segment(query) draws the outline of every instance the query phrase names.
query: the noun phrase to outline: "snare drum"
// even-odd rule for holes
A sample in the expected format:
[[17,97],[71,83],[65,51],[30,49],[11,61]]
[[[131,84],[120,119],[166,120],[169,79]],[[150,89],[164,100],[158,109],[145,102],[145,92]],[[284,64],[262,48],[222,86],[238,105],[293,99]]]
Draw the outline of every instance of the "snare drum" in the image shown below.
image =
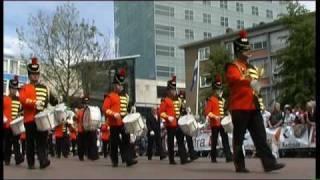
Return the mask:
[[101,117],[101,112],[99,107],[95,106],[87,106],[85,109],[84,113],[83,122],[83,126],[86,131],[92,131],[96,130],[100,127]]
[[226,133],[232,133],[233,131],[233,126],[232,122],[231,115],[227,115],[229,116],[225,116],[221,121],[221,124],[223,127]]
[[17,118],[14,120],[10,122],[10,126],[12,131],[14,135],[18,135],[25,132],[25,128],[24,124],[23,117],[18,117],[20,118]]
[[56,125],[54,118],[54,113],[51,111],[46,110],[39,113],[35,116],[35,120],[37,128],[40,131],[45,131],[53,129],[57,126]]
[[195,119],[193,115],[189,114],[183,116],[178,120],[178,124],[181,129],[184,133],[185,134],[191,136],[195,136],[198,128],[198,124]]
[[145,125],[140,114],[141,113],[131,113],[133,114],[129,114],[123,118],[123,121],[126,131],[131,134],[141,134],[143,131],[145,127]]

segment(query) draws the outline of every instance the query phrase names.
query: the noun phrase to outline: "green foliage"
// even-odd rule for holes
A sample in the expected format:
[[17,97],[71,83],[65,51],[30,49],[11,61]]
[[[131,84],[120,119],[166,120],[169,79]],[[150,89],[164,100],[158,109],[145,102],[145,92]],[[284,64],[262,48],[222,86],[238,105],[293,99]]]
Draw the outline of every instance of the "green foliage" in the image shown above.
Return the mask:
[[287,40],[287,47],[278,51],[277,60],[278,65],[282,67],[279,74],[282,80],[276,84],[276,85],[280,93],[278,98],[281,104],[304,105],[309,100],[315,98],[315,18],[314,13],[309,13],[307,9],[297,3],[290,3],[288,7],[288,15],[282,16],[279,20],[290,30],[290,34]]

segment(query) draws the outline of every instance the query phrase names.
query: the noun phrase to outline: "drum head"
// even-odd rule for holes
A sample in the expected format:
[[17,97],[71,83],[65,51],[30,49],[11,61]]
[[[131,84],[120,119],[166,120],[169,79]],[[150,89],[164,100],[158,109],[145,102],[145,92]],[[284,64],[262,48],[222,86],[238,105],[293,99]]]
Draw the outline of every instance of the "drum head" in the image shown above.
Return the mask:
[[10,122],[10,124],[15,124],[20,122],[23,121],[23,117],[19,117]]
[[181,125],[189,124],[190,123],[194,121],[195,121],[195,119],[193,115],[184,115],[186,116],[182,116],[178,121],[178,124]]
[[232,121],[230,116],[228,116],[224,117],[221,121],[221,125],[226,125],[232,122]]
[[123,119],[123,122],[126,123],[134,121],[138,119],[139,119],[140,115],[140,113],[132,113],[134,114],[130,114],[126,115]]

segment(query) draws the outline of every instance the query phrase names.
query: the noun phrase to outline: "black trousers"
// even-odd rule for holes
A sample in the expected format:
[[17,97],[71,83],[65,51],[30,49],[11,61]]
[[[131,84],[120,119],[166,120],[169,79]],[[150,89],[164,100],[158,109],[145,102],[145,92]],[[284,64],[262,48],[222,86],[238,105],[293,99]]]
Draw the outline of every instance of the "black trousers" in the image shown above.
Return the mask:
[[160,156],[164,156],[164,151],[162,146],[161,139],[160,131],[153,131],[155,132],[154,136],[151,136],[150,134],[150,130],[147,135],[148,141],[147,149],[147,153],[148,159],[151,159],[153,155],[153,148],[155,143],[156,147],[156,151],[158,151]]
[[55,149],[52,136],[54,135],[50,134],[48,136],[48,147],[49,153],[52,157],[55,156]]
[[193,141],[192,136],[186,135],[185,134],[188,149],[189,157],[192,158],[196,156],[196,153],[194,149]]
[[86,155],[87,147],[87,138],[85,133],[83,132],[79,132],[77,136],[77,144],[78,156],[80,160],[83,160],[85,155]]
[[26,140],[22,140],[19,142],[21,142],[22,156],[24,157],[26,153]]
[[[111,159],[113,164],[118,164],[118,148],[120,148],[122,160],[123,160],[128,163],[133,161],[133,154],[132,149],[130,146],[130,135],[125,132],[124,126],[119,126],[121,127],[110,127],[110,139],[111,155]],[[121,134],[121,138],[120,140],[120,136]]]
[[76,147],[77,141],[75,140],[71,140],[72,150],[73,156],[77,155],[76,154]]
[[181,129],[179,128],[167,128],[167,140],[168,150],[169,160],[170,162],[174,162],[174,137],[176,137],[178,146],[178,153],[180,157],[180,161],[183,162],[187,161],[186,148],[185,149],[184,139],[184,135]]
[[107,141],[102,141],[102,151],[105,158],[106,158],[109,153],[109,146],[110,148],[109,144],[109,140]]
[[236,169],[241,168],[245,168],[244,153],[243,155],[242,146],[243,142],[246,131],[248,129],[253,141],[256,148],[257,155],[261,160],[264,168],[272,167],[276,163],[276,159],[272,154],[272,152],[267,143],[266,137],[266,133],[265,128],[263,124],[262,116],[260,112],[255,110],[238,110],[231,112],[233,125],[234,126],[233,133],[233,141],[234,163]]
[[85,132],[87,139],[87,155],[88,159],[93,160],[95,160],[99,159],[99,156],[97,142],[97,131],[88,131],[86,132]]
[[211,159],[216,159],[216,149],[218,138],[219,132],[222,140],[223,150],[227,160],[232,159],[232,156],[229,143],[228,136],[226,132],[224,130],[222,126],[218,127],[212,127],[211,130],[212,134],[211,135]]
[[61,156],[61,152],[62,154],[66,159],[68,157],[69,153],[69,138],[68,136],[64,136],[62,137],[57,137],[56,140],[56,149],[57,157],[60,158]]
[[4,158],[5,162],[6,162],[10,163],[12,152],[12,146],[13,148],[13,152],[15,156],[15,160],[16,162],[20,161],[24,159],[22,155],[20,150],[20,146],[19,141],[20,135],[15,136],[10,128],[8,129],[4,129]]
[[25,123],[26,134],[27,148],[26,147],[27,161],[29,166],[34,166],[35,160],[35,149],[36,147],[37,155],[39,160],[40,166],[47,163],[49,161],[47,153],[48,131],[38,131],[36,126],[35,122],[30,122],[32,123]]

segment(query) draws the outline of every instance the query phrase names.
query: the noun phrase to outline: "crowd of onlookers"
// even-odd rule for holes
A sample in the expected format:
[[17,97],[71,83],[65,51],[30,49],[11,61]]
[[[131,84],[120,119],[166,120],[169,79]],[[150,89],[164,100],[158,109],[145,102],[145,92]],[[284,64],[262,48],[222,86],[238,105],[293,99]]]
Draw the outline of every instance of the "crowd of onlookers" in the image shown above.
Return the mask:
[[310,132],[310,128],[314,126],[315,126],[316,117],[315,109],[316,105],[315,101],[312,100],[307,102],[304,106],[300,106],[298,105],[293,107],[287,104],[283,106],[282,110],[281,107],[280,103],[274,103],[271,111],[265,110],[262,113],[263,118],[265,127],[268,128],[276,128],[284,125],[293,127],[295,132],[295,135],[299,136],[307,130]]

